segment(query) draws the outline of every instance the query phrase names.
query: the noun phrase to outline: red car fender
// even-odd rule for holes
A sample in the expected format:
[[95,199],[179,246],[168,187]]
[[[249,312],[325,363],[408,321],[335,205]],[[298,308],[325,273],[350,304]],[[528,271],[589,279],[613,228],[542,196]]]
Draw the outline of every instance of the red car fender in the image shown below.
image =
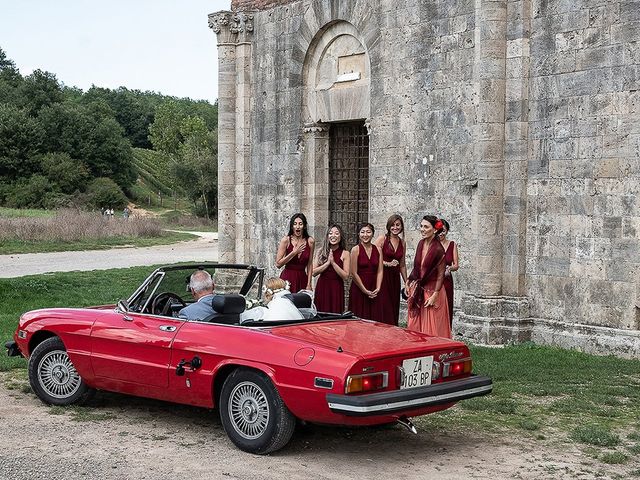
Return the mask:
[[266,364],[243,359],[238,359],[230,358],[222,361],[213,369],[212,384],[213,405],[216,406],[218,398],[225,380],[232,371],[239,367],[245,367],[259,371],[267,375],[277,389],[278,386],[274,369],[270,366]]

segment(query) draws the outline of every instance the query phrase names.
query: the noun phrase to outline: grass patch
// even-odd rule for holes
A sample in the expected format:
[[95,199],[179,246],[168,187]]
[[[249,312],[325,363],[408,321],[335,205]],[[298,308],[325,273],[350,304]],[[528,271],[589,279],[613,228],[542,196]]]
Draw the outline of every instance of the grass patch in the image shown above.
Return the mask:
[[576,427],[571,433],[571,438],[578,442],[598,446],[613,447],[620,444],[620,439],[618,435],[613,433],[606,427],[594,424]]
[[168,232],[160,237],[138,238],[140,237],[113,237],[109,238],[67,242],[61,241],[38,241],[28,242],[13,240],[3,242],[0,246],[0,254],[10,254],[41,253],[67,251],[101,250],[119,247],[146,247],[170,244],[197,238],[197,236],[188,233],[172,232]]
[[19,209],[3,207],[0,207],[0,217],[9,218],[46,218],[55,216],[55,211],[39,209]]
[[51,406],[48,412],[52,415],[70,415],[73,421],[82,422],[92,422],[109,420],[115,418],[115,414],[108,412],[101,412],[91,408],[78,406]]
[[610,464],[623,464],[627,462],[628,456],[620,452],[608,452],[601,455],[600,459],[603,463]]

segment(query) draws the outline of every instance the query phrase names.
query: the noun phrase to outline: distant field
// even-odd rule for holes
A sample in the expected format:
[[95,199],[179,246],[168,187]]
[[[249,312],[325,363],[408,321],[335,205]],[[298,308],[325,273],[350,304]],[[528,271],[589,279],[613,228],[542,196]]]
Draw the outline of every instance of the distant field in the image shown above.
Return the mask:
[[[119,246],[132,246],[141,247],[173,243],[195,238],[193,235],[166,231],[166,225],[161,219],[133,216],[127,220],[117,216],[112,219],[105,218],[98,212],[88,212],[72,210],[62,210],[54,212],[40,211],[28,211],[34,215],[20,215],[26,211],[12,211],[13,216],[0,216],[0,254],[9,254],[106,249]],[[38,216],[34,212],[43,213]]]
[[30,218],[53,217],[55,214],[55,212],[50,210],[34,209],[16,209],[12,208],[0,207],[0,218],[16,218],[23,217]]

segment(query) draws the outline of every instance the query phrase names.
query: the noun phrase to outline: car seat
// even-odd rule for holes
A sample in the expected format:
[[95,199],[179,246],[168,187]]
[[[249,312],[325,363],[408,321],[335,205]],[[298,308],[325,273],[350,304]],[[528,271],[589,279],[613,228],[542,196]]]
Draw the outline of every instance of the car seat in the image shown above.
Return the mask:
[[222,294],[213,296],[211,303],[212,303],[212,307],[216,313],[211,315],[203,320],[212,323],[231,324],[239,324],[240,314],[245,310],[246,304],[245,298],[241,295],[237,294]]

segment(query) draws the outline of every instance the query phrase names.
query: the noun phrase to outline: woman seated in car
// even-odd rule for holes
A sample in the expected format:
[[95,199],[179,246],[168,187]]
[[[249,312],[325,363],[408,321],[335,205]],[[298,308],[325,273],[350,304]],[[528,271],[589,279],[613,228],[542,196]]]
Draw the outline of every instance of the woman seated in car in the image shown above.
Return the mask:
[[265,306],[256,307],[242,313],[241,316],[241,322],[254,321],[269,321],[292,320],[304,319],[304,316],[289,298],[291,294],[286,281],[278,277],[271,277],[265,281],[263,289]]

